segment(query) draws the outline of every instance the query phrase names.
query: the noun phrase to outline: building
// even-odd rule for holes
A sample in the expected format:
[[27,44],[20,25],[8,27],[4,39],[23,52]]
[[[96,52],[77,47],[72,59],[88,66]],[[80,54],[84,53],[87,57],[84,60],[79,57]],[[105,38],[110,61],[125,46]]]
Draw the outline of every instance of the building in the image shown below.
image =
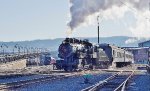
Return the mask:
[[55,63],[55,58],[52,57],[50,53],[46,53],[48,54],[41,54],[40,57],[40,65],[49,65],[53,63]]
[[[145,41],[138,44],[139,47],[149,47],[148,54],[150,54],[150,40],[146,41]],[[149,59],[148,62],[149,60],[148,64],[150,65],[150,55],[148,55]]]
[[126,47],[125,49],[132,52],[134,56],[134,63],[137,64],[149,64],[149,59],[150,61],[149,57],[150,59],[150,49],[149,51],[150,48],[148,47]]
[[145,41],[138,44],[139,47],[150,47],[150,40],[146,41]]

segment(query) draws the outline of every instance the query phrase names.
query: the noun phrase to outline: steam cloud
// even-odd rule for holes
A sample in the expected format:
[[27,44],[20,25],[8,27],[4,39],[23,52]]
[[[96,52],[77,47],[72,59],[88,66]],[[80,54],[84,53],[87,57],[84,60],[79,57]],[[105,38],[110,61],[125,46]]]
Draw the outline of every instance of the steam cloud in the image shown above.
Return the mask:
[[[98,13],[103,13],[104,16],[108,16],[106,15],[110,16],[106,18],[122,17],[127,10],[131,7],[133,7],[135,10],[135,11],[140,13],[141,14],[150,15],[150,13],[145,13],[148,12],[148,4],[150,1],[148,0],[70,0],[70,15],[71,19],[68,25],[71,31],[72,30],[73,30],[85,23],[87,23],[88,18],[91,16],[93,16]],[[140,26],[142,20],[142,24],[143,23],[142,19],[145,19],[145,17],[141,18],[138,18],[141,16],[136,16],[137,22],[134,27],[128,29],[130,29],[130,30],[135,36],[138,35],[143,37],[142,34],[140,34],[141,29],[144,27],[148,27],[150,25],[146,24],[143,24]],[[150,30],[147,29],[146,36],[150,36]],[[139,29],[139,34],[135,33],[138,32]],[[138,13],[135,15],[139,15]],[[130,7],[128,7],[129,5]]]

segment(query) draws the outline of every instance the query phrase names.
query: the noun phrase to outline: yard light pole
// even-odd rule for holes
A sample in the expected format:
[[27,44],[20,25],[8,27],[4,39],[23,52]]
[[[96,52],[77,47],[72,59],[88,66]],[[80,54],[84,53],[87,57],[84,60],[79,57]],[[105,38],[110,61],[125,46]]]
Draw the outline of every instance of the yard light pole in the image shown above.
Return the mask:
[[35,48],[31,47],[31,53],[34,53],[34,49]]
[[23,47],[18,44],[17,43],[14,47],[18,49],[18,55],[20,55],[21,51],[21,47],[23,50]]
[[27,56],[29,51],[27,47],[24,47],[24,54],[28,53],[27,54]]
[[5,48],[9,48],[8,47],[6,44],[2,44],[1,47],[3,51],[3,56],[5,56]]

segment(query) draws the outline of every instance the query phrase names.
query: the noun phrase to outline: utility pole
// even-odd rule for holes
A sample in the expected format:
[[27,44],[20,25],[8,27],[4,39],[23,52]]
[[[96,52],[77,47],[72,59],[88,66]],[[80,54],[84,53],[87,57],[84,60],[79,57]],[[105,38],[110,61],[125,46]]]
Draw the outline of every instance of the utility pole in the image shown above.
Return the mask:
[[99,16],[97,16],[97,20],[98,26],[98,45],[99,43]]
[[[150,46],[148,50],[148,65],[150,66]],[[149,0],[149,14],[150,14],[150,0]],[[150,17],[149,17],[149,22],[150,22]],[[150,28],[150,27],[147,27]],[[149,26],[150,26],[150,25]]]
[[[3,51],[3,56],[5,56],[5,54],[7,54],[5,48],[8,48],[8,46],[6,44],[2,44],[0,47],[2,48]],[[4,48],[4,47],[6,47]]]
[[148,49],[148,65],[150,65],[150,46]]
[[17,43],[14,47],[14,48],[18,48],[18,55],[17,53],[18,57],[20,54],[21,46],[18,44]]

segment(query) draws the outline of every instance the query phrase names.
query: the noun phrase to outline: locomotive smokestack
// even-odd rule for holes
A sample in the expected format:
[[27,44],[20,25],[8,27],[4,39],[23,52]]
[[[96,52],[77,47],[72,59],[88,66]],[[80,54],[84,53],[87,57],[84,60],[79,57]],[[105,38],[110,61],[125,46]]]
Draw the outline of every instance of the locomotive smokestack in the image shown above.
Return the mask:
[[98,45],[99,43],[99,16],[97,16],[97,20],[98,26]]

